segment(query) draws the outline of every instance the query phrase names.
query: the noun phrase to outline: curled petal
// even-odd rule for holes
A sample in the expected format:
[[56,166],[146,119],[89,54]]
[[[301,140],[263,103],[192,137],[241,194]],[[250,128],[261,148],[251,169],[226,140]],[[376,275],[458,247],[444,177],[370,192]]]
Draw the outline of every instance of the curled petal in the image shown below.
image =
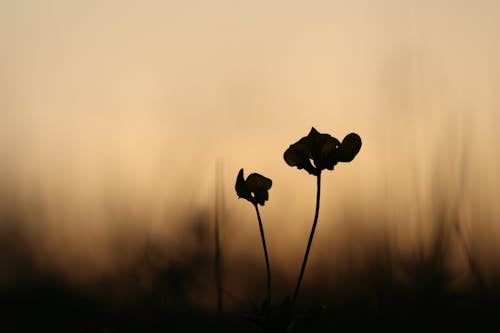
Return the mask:
[[337,160],[340,162],[349,162],[353,160],[360,150],[362,143],[360,136],[355,133],[350,133],[344,138],[337,151]]
[[288,165],[295,166],[299,169],[304,169],[311,174],[316,175],[325,168],[332,169],[335,164],[331,157],[334,153],[340,144],[340,142],[335,138],[328,134],[319,133],[313,126],[307,136],[300,139],[297,143],[293,144],[285,151],[284,158]]
[[299,169],[305,169],[308,173],[312,174],[316,174],[317,171],[311,162],[312,156],[308,143],[308,138],[306,137],[300,140],[296,143],[291,145],[284,153],[284,158],[286,162],[289,166],[295,166]]
[[331,156],[335,154],[340,144],[337,138],[331,136],[327,134],[321,134],[322,137],[318,139],[319,143],[317,146],[317,155],[314,160],[316,165],[320,170],[327,169],[332,170],[336,162],[332,160]]
[[253,173],[248,176],[248,177],[246,181],[246,184],[248,188],[251,192],[266,191],[270,189],[272,185],[272,180],[257,173]]
[[336,138],[328,134],[319,133],[313,126],[307,137],[309,140],[309,146],[313,156],[313,158],[320,158],[326,154],[330,151],[337,148],[340,143]]
[[269,197],[268,191],[272,185],[272,180],[257,173],[253,173],[248,176],[245,181],[242,168],[240,170],[237,177],[235,188],[238,196],[247,200],[254,204],[264,205],[265,201],[267,201]]
[[235,187],[238,197],[243,198],[250,201],[253,199],[250,191],[245,181],[243,173],[244,173],[243,169],[240,169],[239,173],[238,173],[236,182]]

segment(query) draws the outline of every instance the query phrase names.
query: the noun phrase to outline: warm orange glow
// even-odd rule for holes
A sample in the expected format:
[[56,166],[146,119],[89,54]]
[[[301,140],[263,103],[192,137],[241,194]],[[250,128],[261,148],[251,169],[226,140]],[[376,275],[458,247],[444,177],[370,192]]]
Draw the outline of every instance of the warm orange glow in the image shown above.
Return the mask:
[[[353,130],[363,137],[363,149],[354,162],[326,174],[317,241],[311,261],[312,272],[320,270],[319,259],[330,256],[332,271],[339,270],[346,253],[362,262],[365,254],[357,248],[358,241],[368,243],[386,232],[398,250],[407,251],[429,235],[437,209],[456,212],[469,229],[485,261],[493,260],[498,246],[499,182],[500,68],[500,2],[450,1],[324,1],[313,6],[303,3],[252,1],[244,4],[225,0],[194,3],[188,6],[182,1],[126,3],[119,1],[74,3],[54,0],[48,5],[33,1],[13,1],[0,5],[0,194],[4,213],[11,209],[23,212],[19,222],[38,265],[80,279],[109,274],[134,258],[148,238],[159,238],[185,247],[191,240],[180,240],[191,230],[184,224],[200,211],[210,215],[214,206],[215,160],[222,160],[225,203],[223,239],[229,261],[243,254],[260,255],[258,229],[251,208],[236,197],[234,183],[237,172],[242,166],[249,172],[260,172],[273,179],[269,203],[262,209],[272,259],[285,273],[296,274],[314,210],[314,179],[284,164],[283,151],[313,127],[341,138]],[[117,239],[125,245],[115,248]]]

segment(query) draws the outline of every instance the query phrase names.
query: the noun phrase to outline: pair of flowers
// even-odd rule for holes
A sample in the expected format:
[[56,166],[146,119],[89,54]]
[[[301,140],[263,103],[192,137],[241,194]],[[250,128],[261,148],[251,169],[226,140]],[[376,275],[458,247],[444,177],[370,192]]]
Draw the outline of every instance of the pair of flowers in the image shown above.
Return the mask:
[[292,307],[298,296],[304,274],[318,219],[320,202],[321,172],[326,169],[331,170],[340,162],[351,162],[361,148],[361,138],[355,133],[348,134],[341,142],[337,139],[328,134],[321,134],[313,127],[308,135],[290,146],[284,153],[284,158],[287,164],[298,169],[303,169],[312,175],[316,176],[317,180],[316,208],[313,222],[300,272],[292,298],[286,297],[282,303],[278,312],[281,316],[277,323],[273,323],[271,316],[271,271],[263,226],[259,211],[259,205],[263,206],[269,198],[268,192],[272,185],[272,180],[257,173],[252,173],[245,180],[242,168],[238,173],[235,187],[238,197],[243,198],[252,203],[256,211],[264,253],[267,273],[267,296],[263,303],[262,310],[255,314],[254,321],[266,331],[273,331],[273,327],[278,327],[277,331],[283,331],[292,332],[297,323],[292,314]]
[[[323,169],[333,170],[334,166],[339,162],[348,162],[352,161],[359,151],[361,147],[361,138],[355,133],[348,134],[341,142],[337,139],[328,134],[324,134],[320,133],[313,127],[307,136],[302,138],[297,142],[291,145],[284,153],[284,158],[287,164],[298,169],[303,169],[312,175],[318,176]],[[249,201],[255,205],[259,204],[263,206],[269,197],[268,191],[272,185],[272,180],[257,173],[250,174],[247,179],[244,178],[243,169],[241,169],[238,174],[235,188],[238,196]]]

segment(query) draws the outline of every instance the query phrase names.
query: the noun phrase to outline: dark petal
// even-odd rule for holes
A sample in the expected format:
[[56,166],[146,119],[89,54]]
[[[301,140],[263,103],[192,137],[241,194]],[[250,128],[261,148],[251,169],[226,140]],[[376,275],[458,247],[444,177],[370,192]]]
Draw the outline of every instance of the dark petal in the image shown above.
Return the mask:
[[268,191],[266,189],[265,191],[261,191],[255,192],[255,202],[261,205],[264,205],[265,203],[265,201],[267,201],[269,197]]
[[309,140],[309,148],[311,152],[312,158],[314,162],[317,169],[322,170],[326,168],[330,169],[334,167],[330,161],[332,155],[340,144],[339,140],[332,136],[328,134],[319,133],[315,128],[312,128],[308,136]]
[[252,202],[253,202],[253,199],[251,193],[244,179],[243,170],[244,169],[240,169],[239,173],[238,173],[236,182],[235,187],[236,192],[238,196],[238,197],[246,199]]
[[284,158],[288,165],[295,166],[300,169],[305,169],[309,174],[317,175],[322,170],[326,168],[332,170],[334,166],[338,161],[335,156],[340,144],[339,140],[329,134],[319,133],[313,126],[307,136],[302,138],[296,143],[292,145],[285,151]]
[[337,139],[327,134],[323,134],[319,141],[319,148],[318,155],[316,158],[317,162],[315,162],[318,168],[322,170],[326,168],[332,170],[335,163],[332,163],[332,157],[335,153],[339,147],[340,143]]
[[[324,167],[329,170],[333,170],[335,166],[338,162],[338,160],[334,157],[335,158],[330,158],[325,161],[325,165]],[[332,156],[334,156],[333,154]]]
[[253,173],[248,176],[246,181],[246,185],[249,191],[255,193],[262,191],[266,191],[270,189],[272,185],[272,180],[257,173]]
[[314,127],[311,127],[311,129],[307,136],[308,138],[313,139],[315,139],[313,138],[320,134]]
[[352,161],[359,151],[362,145],[361,137],[355,133],[350,133],[344,138],[337,151],[336,157],[339,162],[348,162]]
[[325,144],[335,144],[338,146],[340,143],[337,139],[328,134],[324,133],[320,133],[313,127],[309,133],[307,137],[307,143],[312,151],[316,151],[320,152],[322,148]]
[[310,160],[312,157],[309,141],[310,141],[308,137],[304,137],[296,143],[291,145],[284,153],[284,159],[286,163],[290,166],[295,166],[299,169],[305,169],[308,173],[312,174],[316,174],[316,171]]
[[315,163],[315,166],[317,166],[318,159],[320,155],[321,146],[324,139],[320,133],[313,127],[312,127],[309,133],[305,139],[304,142],[307,146],[310,153],[310,158],[312,158]]

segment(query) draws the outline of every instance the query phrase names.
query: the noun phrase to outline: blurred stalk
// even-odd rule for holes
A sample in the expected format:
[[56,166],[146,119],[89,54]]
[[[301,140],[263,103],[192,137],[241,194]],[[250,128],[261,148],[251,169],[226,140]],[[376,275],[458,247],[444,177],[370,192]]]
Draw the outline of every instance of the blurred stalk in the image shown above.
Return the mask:
[[[467,178],[469,169],[469,162],[472,158],[470,155],[472,150],[471,141],[465,138],[465,133],[469,133],[472,132],[474,122],[475,122],[473,115],[467,114],[462,122],[463,129],[458,133],[462,133],[461,140],[461,146],[457,147],[462,149],[462,151],[457,153],[462,158],[459,162],[458,179],[458,184],[456,192],[456,202],[455,207],[463,207],[465,204],[465,198]],[[488,293],[488,287],[484,276],[479,265],[473,256],[471,244],[467,242],[466,237],[471,238],[471,231],[464,222],[463,225],[457,215],[456,220],[455,229],[459,238],[466,256],[470,271],[474,278],[478,286],[483,297],[487,297]],[[464,232],[468,233],[467,237],[464,233]]]
[[216,305],[216,309],[218,318],[221,318],[223,313],[223,298],[222,269],[222,255],[221,250],[220,227],[223,217],[223,204],[224,200],[223,195],[222,170],[222,162],[218,159],[216,163],[215,186],[215,200],[214,223],[215,251],[214,261],[215,271]]

